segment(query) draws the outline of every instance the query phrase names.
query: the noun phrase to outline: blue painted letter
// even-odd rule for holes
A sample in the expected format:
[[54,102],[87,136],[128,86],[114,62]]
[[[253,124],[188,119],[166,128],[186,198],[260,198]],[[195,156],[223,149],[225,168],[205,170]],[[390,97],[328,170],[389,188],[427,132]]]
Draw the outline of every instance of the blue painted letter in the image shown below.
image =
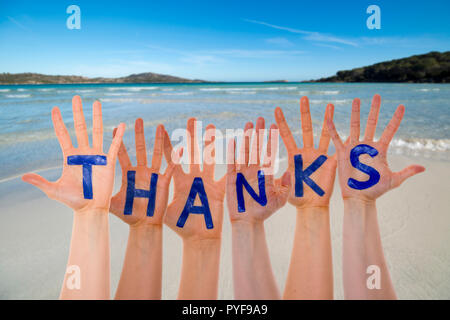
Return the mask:
[[155,207],[155,202],[157,186],[158,174],[152,173],[151,177],[150,186],[150,190],[135,189],[135,179],[136,171],[127,171],[127,186],[126,199],[124,211],[124,215],[131,215],[133,208],[134,197],[148,198],[147,216],[153,216]]
[[350,155],[350,160],[353,167],[369,175],[369,179],[366,181],[358,181],[352,178],[348,178],[348,186],[354,189],[361,190],[369,188],[378,183],[380,179],[380,175],[378,171],[371,167],[364,164],[359,161],[359,156],[362,154],[369,154],[372,158],[376,156],[379,152],[374,148],[365,144],[361,144],[356,146],[351,150]]
[[[210,210],[207,196],[204,187],[202,179],[199,177],[195,177],[192,186],[184,208],[177,222],[177,226],[181,228],[183,227],[190,213],[197,214],[203,214],[204,216],[206,227],[207,229],[211,229],[214,227]],[[195,199],[198,193],[202,206],[194,206]]]
[[267,199],[265,189],[265,177],[263,171],[259,169],[258,174],[259,197],[255,192],[249,184],[242,173],[237,173],[236,184],[237,202],[238,208],[238,212],[244,212],[246,211],[245,207],[245,203],[243,193],[243,186],[253,199],[262,206],[265,206],[267,203]]
[[323,196],[325,192],[312,180],[309,176],[319,168],[327,159],[327,157],[323,155],[319,156],[309,167],[303,170],[303,162],[302,155],[300,154],[294,156],[295,170],[295,197],[303,197],[304,192],[303,187],[303,181],[320,196]]
[[98,155],[75,155],[67,157],[67,165],[82,165],[83,177],[83,191],[85,199],[93,199],[92,180],[92,165],[107,165],[107,160],[106,156]]

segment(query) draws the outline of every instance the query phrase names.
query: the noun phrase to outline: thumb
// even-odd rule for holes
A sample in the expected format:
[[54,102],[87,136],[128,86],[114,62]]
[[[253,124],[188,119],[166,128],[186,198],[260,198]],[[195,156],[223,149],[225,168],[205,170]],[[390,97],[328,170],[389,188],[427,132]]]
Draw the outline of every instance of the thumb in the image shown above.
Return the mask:
[[402,170],[393,174],[392,181],[392,187],[394,188],[400,186],[404,181],[410,177],[422,172],[425,171],[425,167],[418,165],[410,165]]
[[41,176],[37,174],[33,173],[27,173],[22,176],[23,181],[35,186],[38,188],[48,196],[51,197],[54,193],[55,188],[55,184],[51,182],[50,182]]
[[291,185],[291,176],[289,171],[286,171],[281,178],[281,186],[286,188],[289,189]]

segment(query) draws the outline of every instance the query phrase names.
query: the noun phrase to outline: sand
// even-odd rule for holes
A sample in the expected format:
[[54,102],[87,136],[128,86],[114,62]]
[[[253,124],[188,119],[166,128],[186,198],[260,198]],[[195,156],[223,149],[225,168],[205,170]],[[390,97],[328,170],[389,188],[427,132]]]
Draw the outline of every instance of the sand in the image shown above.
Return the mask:
[[[448,163],[425,159],[413,159],[427,168],[426,172],[405,182],[401,187],[386,194],[378,200],[378,212],[384,250],[396,291],[400,299],[450,299],[450,167]],[[16,178],[0,183],[0,299],[54,299],[58,298],[67,260],[72,226],[72,211],[63,205],[47,198],[38,190]],[[266,229],[272,264],[279,287],[283,290],[289,264],[294,232],[295,208],[288,204],[266,221]],[[182,250],[181,241],[175,233],[164,227],[164,238],[163,299],[176,299],[180,275]],[[343,299],[342,270],[342,234],[343,204],[337,183],[331,202],[331,226],[333,254],[335,299]],[[127,242],[128,226],[112,214],[110,218],[111,240],[111,290],[113,295],[118,284]],[[233,299],[231,252],[231,226],[225,209],[220,275],[219,299]],[[390,156],[390,162],[395,171],[414,162],[402,156]],[[41,173],[48,179],[57,179],[60,170],[49,170]]]

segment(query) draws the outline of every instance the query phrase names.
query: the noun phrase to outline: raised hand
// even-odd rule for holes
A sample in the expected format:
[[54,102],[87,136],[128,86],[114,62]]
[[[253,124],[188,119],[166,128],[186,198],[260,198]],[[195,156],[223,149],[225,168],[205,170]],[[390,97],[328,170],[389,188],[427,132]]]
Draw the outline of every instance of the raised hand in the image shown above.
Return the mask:
[[160,173],[164,145],[171,142],[164,138],[167,135],[163,125],[159,125],[156,130],[151,168],[147,166],[147,156],[144,132],[143,120],[139,118],[135,123],[135,136],[137,167],[132,165],[125,147],[122,142],[119,151],[119,160],[122,170],[122,186],[118,193],[112,198],[110,211],[125,222],[130,225],[127,249],[120,280],[116,294],[116,299],[161,299],[162,284],[162,229],[163,218],[167,208],[169,186],[175,166],[170,156],[167,160],[168,165],[164,174]]
[[[90,210],[99,210],[108,212],[113,189],[115,164],[117,155],[125,128],[125,124],[120,124],[107,155],[103,153],[103,130],[101,104],[98,100],[93,103],[93,144],[90,148],[85,118],[83,114],[81,97],[75,95],[72,100],[72,105],[75,131],[78,143],[76,149],[72,144],[68,131],[63,122],[59,108],[55,106],[52,111],[52,119],[56,135],[60,144],[64,159],[62,176],[55,182],[50,182],[38,175],[33,173],[25,174],[21,179],[37,187],[50,198],[61,202],[73,209],[77,214]],[[80,156],[96,156],[90,158],[94,162],[91,166],[91,175],[87,175],[83,165],[77,165]]]
[[[339,178],[343,199],[354,198],[367,201],[374,200],[389,190],[397,187],[408,178],[418,173],[422,172],[426,169],[419,165],[412,165],[398,172],[392,172],[389,167],[387,160],[387,153],[389,145],[399,127],[405,111],[404,105],[399,105],[392,118],[378,141],[374,141],[374,137],[380,109],[381,99],[379,95],[374,95],[370,112],[368,118],[364,136],[362,140],[360,138],[360,101],[358,98],[354,99],[352,106],[350,133],[349,138],[344,144],[337,132],[331,117],[328,117],[328,128],[336,148],[337,154]],[[331,106],[327,106],[327,111],[330,115]],[[367,169],[367,165],[373,169]]]
[[[328,156],[328,150],[330,139],[326,124],[326,118],[333,117],[334,107],[331,103],[328,105],[323,124],[321,137],[318,148],[314,148],[313,131],[308,99],[306,96],[301,98],[300,104],[301,124],[302,128],[303,144],[302,148],[298,147],[284,117],[282,110],[278,106],[275,110],[275,118],[280,130],[280,134],[287,150],[288,156],[288,167],[291,177],[292,185],[288,201],[298,208],[328,206],[333,189],[336,169],[336,163],[335,156]],[[305,178],[298,177],[305,170]],[[297,162],[297,178],[296,175],[296,160]]]
[[[131,162],[123,142],[121,143],[118,155],[119,161],[122,171],[122,184],[120,189],[111,201],[110,211],[125,222],[131,226],[139,226],[145,224],[149,224],[162,225],[165,212],[167,208],[169,187],[175,166],[170,157],[167,161],[168,165],[164,174],[160,173],[164,144],[169,142],[165,141],[165,130],[163,124],[157,127],[156,132],[151,167],[147,167],[147,157],[143,121],[140,117],[135,123],[135,135],[137,166],[133,166]],[[140,197],[135,197],[133,191],[137,189],[149,192]],[[154,191],[155,197],[149,195]],[[127,200],[127,192],[131,192],[130,193]],[[149,206],[149,201],[154,203]],[[113,131],[115,136],[116,130]],[[133,202],[129,201],[133,198]]]
[[[273,176],[278,139],[278,131],[276,125],[272,125],[269,132],[269,140],[267,146],[267,153],[262,164],[261,159],[263,144],[264,119],[260,117],[256,123],[256,130],[253,130],[253,124],[250,122],[246,124],[242,144],[237,163],[235,157],[235,139],[229,141],[227,156],[227,185],[226,189],[228,209],[232,226],[232,247],[234,291],[236,299],[279,299],[280,296],[271,266],[263,222],[286,203],[290,186],[290,177],[288,171],[279,179],[275,180]],[[250,153],[250,139],[254,131],[252,145]]]
[[[255,131],[253,128],[253,124],[250,122],[246,124],[244,132],[244,138],[237,163],[235,157],[235,140],[230,140],[228,147],[227,158],[227,185],[226,189],[228,209],[231,221],[245,220],[251,222],[263,221],[280,208],[284,206],[287,200],[291,183],[289,173],[285,172],[281,179],[274,180],[274,167],[275,163],[272,159],[272,149],[276,152],[278,142],[277,125],[271,125],[269,132],[269,140],[267,144],[267,152],[261,164],[261,156],[263,145],[262,136],[265,126],[264,118],[261,117],[257,119]],[[260,200],[265,204],[258,203],[244,188],[243,195],[243,201],[241,205],[237,198],[237,179],[239,173],[245,179],[257,195],[260,191],[260,182],[264,181],[263,185],[265,192],[264,199]],[[250,140],[253,132],[255,133],[250,152]],[[262,174],[262,179],[258,176]],[[258,198],[262,198],[261,193]],[[244,204],[244,208],[240,207]]]
[[[196,132],[196,118],[190,118],[187,123],[187,135],[188,155],[190,162],[190,172],[186,174],[180,166],[176,166],[174,172],[174,197],[168,207],[164,222],[183,239],[183,255],[182,270],[178,298],[183,299],[217,299],[218,285],[223,208],[225,189],[225,177],[218,181],[215,180],[215,127],[211,124],[206,127],[206,138],[203,159],[204,159],[203,170],[200,169],[200,155]],[[172,155],[172,148],[169,143],[165,149],[166,159]]]
[[[220,239],[221,235],[223,216],[223,206],[225,191],[225,177],[218,181],[215,180],[215,161],[214,157],[215,153],[215,127],[211,124],[206,127],[207,141],[205,140],[203,160],[203,171],[200,167],[200,155],[196,132],[196,118],[190,118],[187,122],[187,131],[188,153],[190,164],[190,171],[186,174],[180,166],[176,166],[174,170],[174,196],[172,202],[169,204],[165,218],[165,223],[184,239],[196,240],[201,239]],[[193,204],[195,206],[209,207],[211,215],[211,221],[208,214],[197,214],[189,213],[187,217],[182,215],[183,210]],[[172,154],[172,148],[169,144],[165,151],[167,158]],[[203,194],[207,195],[206,202],[201,200]],[[201,191],[198,193],[192,191],[194,190]]]
[[301,121],[303,140],[303,148],[298,148],[287,124],[282,111],[278,106],[275,111],[275,118],[280,129],[280,134],[286,147],[288,155],[288,169],[291,175],[292,185],[288,201],[296,207],[297,211],[296,228],[293,248],[289,270],[284,293],[284,299],[333,299],[333,282],[331,244],[329,217],[329,203],[333,188],[335,178],[336,166],[335,156],[329,157],[328,152],[330,138],[326,124],[326,119],[333,116],[333,105],[328,104],[318,149],[314,149],[313,132],[308,97],[301,97],[300,104]]

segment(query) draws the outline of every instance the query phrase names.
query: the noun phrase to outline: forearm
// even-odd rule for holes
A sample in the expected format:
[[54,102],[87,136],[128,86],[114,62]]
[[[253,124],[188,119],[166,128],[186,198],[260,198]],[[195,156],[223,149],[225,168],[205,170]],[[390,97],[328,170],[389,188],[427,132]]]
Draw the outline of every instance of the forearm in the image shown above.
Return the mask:
[[115,299],[139,299],[152,300],[161,299],[162,281],[162,225],[144,225],[137,227],[130,227],[129,235],[125,259],[122,272]]
[[280,295],[271,266],[269,253],[266,240],[264,226],[264,222],[260,222],[252,223],[244,221],[236,221],[232,223],[232,252],[233,270],[234,292],[236,299],[280,299]]
[[[346,299],[396,299],[396,295],[391,280],[384,256],[381,240],[377,217],[377,213],[375,201],[366,201],[354,199],[346,199],[344,202],[344,221],[343,244],[343,262],[344,294]],[[368,289],[373,287],[371,278],[369,286],[368,279],[373,272],[367,273],[368,266],[375,266],[380,272],[375,271],[374,277],[379,277],[380,288]],[[376,279],[372,280],[376,283]]]
[[333,299],[333,283],[332,260],[329,211],[329,207],[313,207],[309,208],[297,209],[296,229],[292,254],[283,299]]
[[75,213],[69,257],[67,267],[70,272],[66,272],[60,296],[60,299],[110,299],[110,258],[109,235],[109,227],[108,212],[96,211],[91,212]]
[[220,239],[207,239],[203,240],[183,240],[183,251],[182,268],[178,299],[203,299],[208,300],[217,299],[218,291],[219,266],[220,258],[220,249],[221,243]]

